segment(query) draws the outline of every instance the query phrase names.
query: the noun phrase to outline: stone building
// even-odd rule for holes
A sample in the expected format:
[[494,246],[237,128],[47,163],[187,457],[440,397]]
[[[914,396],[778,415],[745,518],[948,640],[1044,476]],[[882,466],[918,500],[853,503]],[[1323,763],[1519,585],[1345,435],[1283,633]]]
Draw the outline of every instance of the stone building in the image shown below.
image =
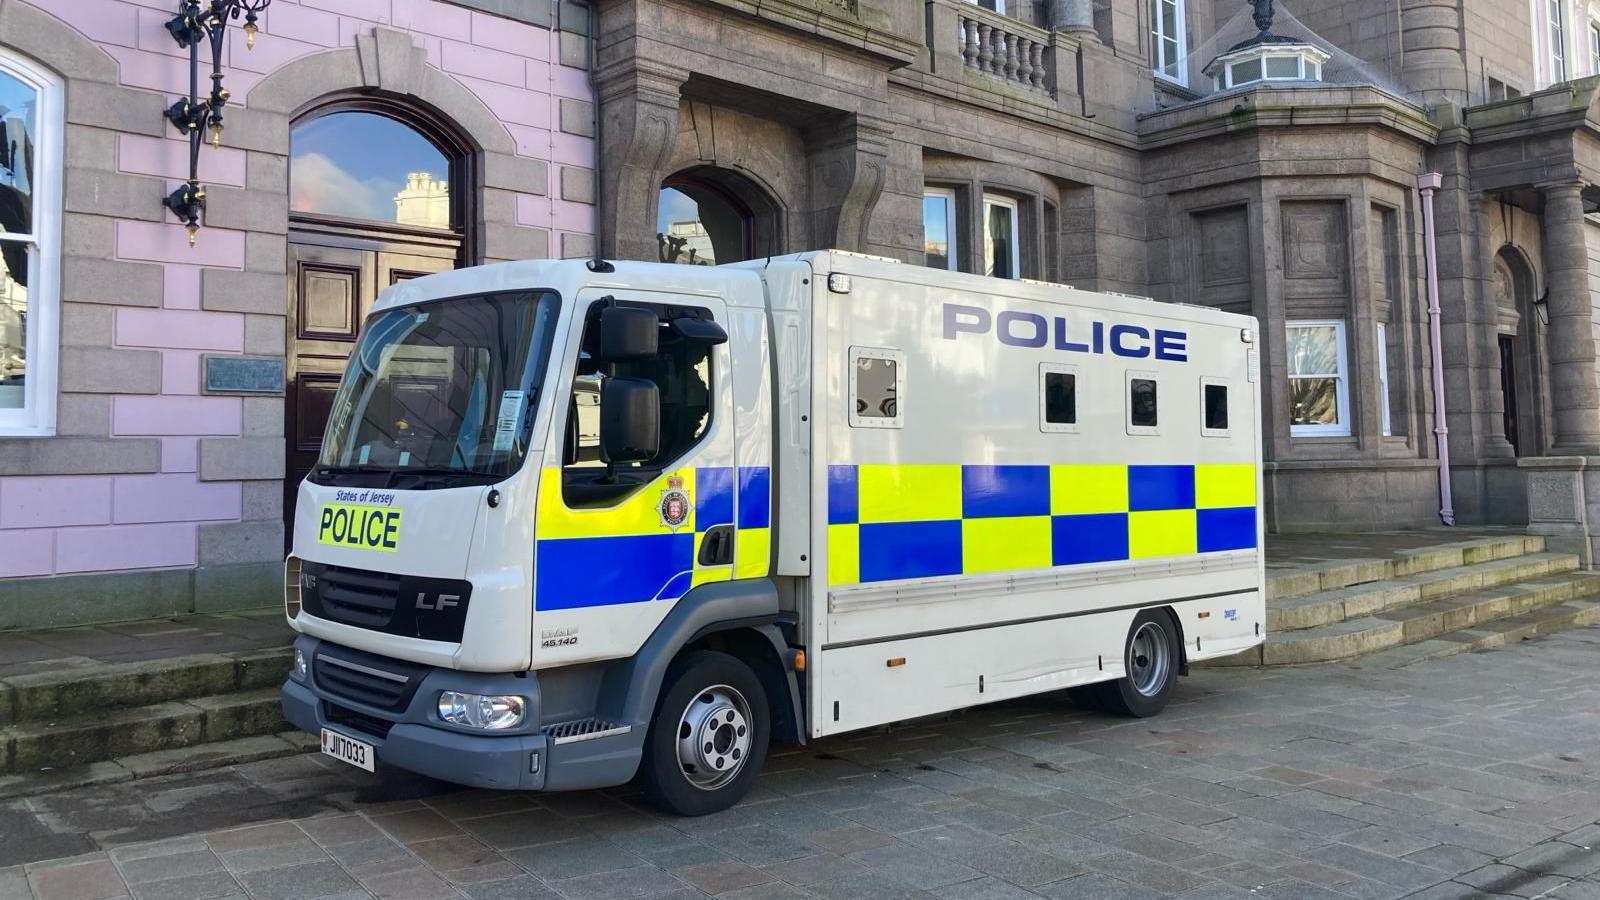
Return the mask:
[[[252,51],[235,24],[221,69],[232,94],[220,147],[199,154],[209,202],[194,248],[160,200],[188,177],[187,144],[161,114],[187,87],[188,59],[163,28],[177,0],[0,0],[0,103],[9,147],[33,147],[0,160],[0,487],[0,627],[168,614],[211,604],[274,603],[291,489],[314,458],[325,408],[363,307],[381,286],[425,271],[498,259],[589,254],[626,258],[720,262],[827,246],[880,254],[914,264],[1052,281],[1248,312],[1260,318],[1268,527],[1280,531],[1431,526],[1441,515],[1439,411],[1447,415],[1451,510],[1457,523],[1529,524],[1589,553],[1591,459],[1600,460],[1600,389],[1592,283],[1600,273],[1600,227],[1590,221],[1600,170],[1600,4],[1579,0],[1288,0],[1263,37],[1242,0],[594,0],[370,0],[273,0]],[[1423,192],[1440,175],[1433,201],[1440,341],[1431,340]]]
[[[482,262],[591,252],[593,219],[593,110],[582,9],[558,10],[556,0],[273,0],[251,40],[237,19],[225,30],[220,71],[228,93],[219,145],[200,147],[198,176],[208,196],[193,245],[162,199],[189,178],[189,141],[162,113],[189,91],[190,55],[167,31],[179,0],[0,0],[0,403],[0,628],[135,618],[208,608],[280,604],[285,523],[295,485],[315,458],[328,405],[363,314],[381,287],[415,275]],[[199,49],[201,91],[210,91],[210,46]]]
[[[1593,293],[1600,270],[1600,227],[1591,222],[1600,62],[1600,5],[1562,0],[1355,0],[1279,3],[1270,36],[1261,36],[1246,0],[627,0],[602,0],[595,74],[602,106],[600,239],[607,255],[653,258],[659,204],[699,206],[720,261],[827,245],[895,257],[907,263],[1041,279],[1252,313],[1262,322],[1267,514],[1273,531],[1437,526],[1442,507],[1435,399],[1446,413],[1452,519],[1459,524],[1533,524],[1587,553],[1584,460],[1600,448]],[[1434,391],[1420,174],[1442,175],[1435,201],[1442,391]]]

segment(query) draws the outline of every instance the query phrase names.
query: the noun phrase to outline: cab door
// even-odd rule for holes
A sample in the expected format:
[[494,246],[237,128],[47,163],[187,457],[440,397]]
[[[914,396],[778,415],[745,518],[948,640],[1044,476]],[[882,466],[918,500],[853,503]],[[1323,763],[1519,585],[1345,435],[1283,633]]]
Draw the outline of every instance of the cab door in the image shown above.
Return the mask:
[[[587,289],[580,293],[571,322],[561,393],[551,427],[538,489],[534,578],[534,669],[633,654],[679,599],[697,585],[734,577],[737,490],[730,346],[703,336],[728,330],[728,311],[721,299],[640,291]],[[609,379],[632,379],[653,383],[659,396],[660,434],[656,455],[644,461],[609,463],[602,452],[600,426],[606,415],[606,384]],[[599,353],[599,311],[609,304],[649,310],[657,315],[658,347],[654,356],[622,362],[604,362]],[[714,323],[718,328],[691,327],[696,323]]]

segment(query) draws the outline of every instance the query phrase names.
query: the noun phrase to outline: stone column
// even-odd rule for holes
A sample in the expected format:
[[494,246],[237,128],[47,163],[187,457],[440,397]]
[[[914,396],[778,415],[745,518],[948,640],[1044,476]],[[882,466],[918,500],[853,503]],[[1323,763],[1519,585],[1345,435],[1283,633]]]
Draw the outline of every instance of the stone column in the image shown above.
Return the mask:
[[1052,0],[1050,24],[1054,30],[1065,31],[1077,35],[1098,37],[1094,22],[1094,0]]
[[681,88],[688,73],[669,68],[635,57],[597,70],[598,99],[601,104],[601,129],[597,158],[601,171],[602,196],[598,198],[597,214],[601,232],[600,253],[607,258],[657,261],[659,257],[655,226],[660,187],[675,143]]
[[1593,303],[1588,286],[1588,260],[1581,180],[1543,186],[1543,241],[1549,316],[1548,340],[1553,396],[1555,403],[1555,441],[1550,455],[1600,455],[1600,381],[1597,377]]

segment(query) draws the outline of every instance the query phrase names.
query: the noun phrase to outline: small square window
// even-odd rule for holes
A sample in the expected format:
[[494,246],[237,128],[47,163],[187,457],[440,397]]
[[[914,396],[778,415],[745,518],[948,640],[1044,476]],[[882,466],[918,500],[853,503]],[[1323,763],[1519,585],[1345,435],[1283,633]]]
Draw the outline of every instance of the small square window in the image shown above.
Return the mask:
[[1229,402],[1227,385],[1218,383],[1202,383],[1203,418],[1203,434],[1210,436],[1219,436],[1229,430]]
[[1266,77],[1270,79],[1296,79],[1300,77],[1300,58],[1285,56],[1267,57],[1266,64]]
[[1072,433],[1078,431],[1076,393],[1078,371],[1076,367],[1053,363],[1040,363],[1040,370],[1040,425],[1041,431],[1048,433]]
[[1158,434],[1158,396],[1157,381],[1152,373],[1129,373],[1128,382],[1128,433],[1133,434]]
[[898,428],[903,426],[903,395],[905,384],[905,357],[901,351],[877,348],[851,347],[850,352],[850,395],[849,424],[854,427]]

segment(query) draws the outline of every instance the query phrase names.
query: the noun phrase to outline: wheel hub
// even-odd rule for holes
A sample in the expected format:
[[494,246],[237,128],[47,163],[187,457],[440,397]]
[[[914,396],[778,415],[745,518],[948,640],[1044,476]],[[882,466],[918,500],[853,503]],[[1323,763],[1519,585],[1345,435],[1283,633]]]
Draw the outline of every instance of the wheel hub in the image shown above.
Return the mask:
[[1156,622],[1144,622],[1135,633],[1130,644],[1128,675],[1133,686],[1142,696],[1151,697],[1159,694],[1168,679],[1172,660],[1171,643],[1164,628]]
[[678,759],[681,771],[688,782],[701,789],[714,790],[733,780],[743,768],[752,744],[751,717],[748,703],[740,692],[726,685],[719,685],[708,688],[692,698],[680,719],[678,730]]

